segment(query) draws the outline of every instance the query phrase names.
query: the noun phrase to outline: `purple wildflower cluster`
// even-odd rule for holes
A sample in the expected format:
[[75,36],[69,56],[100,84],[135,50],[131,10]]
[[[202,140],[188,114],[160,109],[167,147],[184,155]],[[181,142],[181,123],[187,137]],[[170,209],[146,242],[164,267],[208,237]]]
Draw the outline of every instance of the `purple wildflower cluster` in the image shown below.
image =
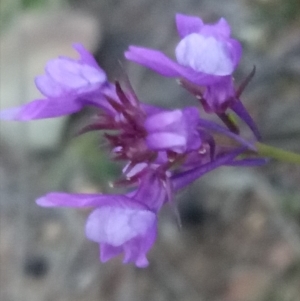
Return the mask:
[[[129,192],[122,194],[71,194],[59,192],[52,192],[38,199],[37,204],[47,207],[67,206],[72,207],[95,207],[86,222],[86,236],[100,245],[101,260],[104,262],[124,252],[124,263],[134,262],[137,267],[145,267],[149,264],[146,255],[156,239],[158,213],[164,204],[172,202],[175,193],[206,173],[223,165],[233,165],[250,166],[262,164],[266,161],[257,157],[254,142],[260,138],[256,125],[239,99],[241,93],[253,74],[244,81],[238,89],[234,87],[232,75],[241,59],[241,44],[230,36],[230,28],[225,19],[221,19],[215,24],[204,24],[200,18],[178,14],[176,18],[177,28],[181,39],[175,49],[176,61],[172,60],[159,51],[132,46],[124,53],[127,59],[145,66],[164,76],[177,78],[182,86],[196,98],[206,112],[216,114],[223,124],[201,118],[199,105],[182,109],[169,110],[143,103],[138,98],[127,80],[123,88],[118,81],[114,84],[109,82],[105,73],[98,65],[92,55],[80,44],[73,45],[80,56],[78,60],[62,57],[49,61],[45,69],[45,74],[36,78],[36,86],[45,97],[31,102],[20,107],[6,110],[0,113],[2,119],[23,121],[62,116],[77,112],[86,106],[92,106],[97,110],[97,114],[88,125],[81,129],[80,134],[99,130],[104,132],[102,138],[107,140],[113,160],[121,160],[125,163],[119,183],[130,186]],[[249,126],[254,135],[253,141],[248,141],[239,135],[239,126],[229,116],[230,109]]]

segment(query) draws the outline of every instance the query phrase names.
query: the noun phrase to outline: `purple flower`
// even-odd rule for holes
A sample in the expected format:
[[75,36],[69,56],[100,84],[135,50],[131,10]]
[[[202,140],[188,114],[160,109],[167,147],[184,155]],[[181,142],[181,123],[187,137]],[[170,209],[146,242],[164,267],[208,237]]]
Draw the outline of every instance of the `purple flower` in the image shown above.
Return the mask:
[[199,149],[201,145],[201,140],[200,135],[197,129],[199,117],[198,109],[194,107],[190,107],[182,110],[164,111],[152,115],[146,119],[144,125],[147,132],[146,142],[149,148],[153,150],[171,150],[175,152],[182,153],[188,151]]
[[134,46],[130,46],[125,53],[125,57],[130,60],[145,66],[167,77],[175,77],[180,78],[180,84],[200,100],[206,112],[211,113],[217,113],[223,121],[227,119],[227,126],[230,122],[224,113],[229,107],[251,128],[257,139],[260,139],[260,134],[253,120],[239,99],[240,92],[235,90],[233,82],[232,74],[240,61],[242,50],[240,43],[236,40],[231,38],[231,32],[230,27],[226,20],[222,18],[215,24],[204,24],[200,18],[196,17],[177,14],[176,19],[177,29],[181,39],[175,50],[177,62],[173,61],[161,52],[156,50]]
[[235,90],[233,85],[232,76],[226,76],[216,83],[213,84],[206,87],[205,91],[202,98],[203,108],[204,106],[205,111],[211,113],[211,112],[220,113],[224,112],[227,108],[229,106],[235,101],[236,101],[235,96]]
[[101,256],[101,261],[104,262],[121,253],[124,252],[124,258],[123,263],[127,263],[134,262],[139,267],[146,267],[148,264],[146,254],[152,246],[155,240],[157,223],[156,215],[145,207],[139,206],[135,203],[131,204],[128,198],[124,199],[119,199],[119,203],[112,203],[108,206],[104,206],[94,210],[88,218],[86,225],[86,236],[90,239],[100,244]]
[[222,76],[231,75],[239,62],[241,55],[241,48],[239,43],[235,40],[230,38],[230,27],[225,19],[221,18],[215,25],[205,25],[200,18],[198,18],[177,14],[176,19],[178,32],[182,39],[176,48],[176,56],[177,60],[181,65],[190,67],[194,70],[207,74]]
[[134,46],[130,46],[128,51],[124,53],[126,58],[150,68],[163,75],[173,77],[182,77],[195,84],[200,85],[210,85],[220,80],[220,77],[231,75],[239,62],[241,55],[241,48],[240,43],[230,37],[230,27],[224,18],[220,19],[219,22],[213,25],[205,25],[200,18],[176,14],[177,29],[182,39],[177,46],[175,51],[177,63],[168,58],[162,53],[158,51]]
[[5,110],[0,113],[0,118],[10,120],[19,120],[24,121],[28,120],[48,118],[61,116],[73,113],[78,111],[85,105],[91,104],[101,107],[107,107],[106,101],[101,93],[109,88],[104,71],[99,67],[91,54],[80,44],[74,44],[74,47],[81,57],[77,60],[65,57],[61,57],[49,61],[46,66],[44,75],[38,76],[35,81],[37,87],[46,98],[42,99],[38,99],[31,102],[20,107]]
[[224,164],[230,163],[242,150],[236,150],[228,154],[223,155],[212,163],[202,164],[184,172],[178,173],[171,177],[157,166],[156,170],[146,167],[139,174],[139,184],[136,190],[126,194],[102,195],[104,194],[71,194],[59,192],[53,192],[41,197],[37,200],[37,204],[44,207],[92,207],[96,208],[90,214],[87,219],[85,230],[87,238],[99,244],[101,261],[105,262],[118,255],[124,253],[123,263],[134,263],[138,267],[146,267],[149,263],[147,258],[147,254],[155,242],[157,231],[157,214],[166,201],[170,201],[173,193],[189,184],[206,173]]
[[[207,173],[223,165],[230,165],[235,163],[232,163],[238,161],[234,161],[236,157],[244,152],[246,148],[244,146],[239,148],[233,149],[223,154],[219,155],[213,160],[209,162],[205,163],[200,161],[200,163],[194,162],[193,167],[185,171],[179,173],[173,174],[170,178],[172,185],[174,191],[177,191],[185,187],[201,177]],[[253,162],[249,162],[249,166],[254,166]],[[246,161],[245,166],[248,165]]]
[[157,213],[166,199],[166,192],[162,181],[151,170],[141,177],[141,181],[137,190],[126,195],[79,194],[71,194],[56,192],[50,193],[38,199],[36,204],[46,207],[58,207],[62,206],[71,207],[96,207],[89,216],[86,223],[86,236],[91,240],[97,242],[100,246],[100,259],[104,262],[124,252],[124,263],[134,262],[139,267],[145,267],[149,264],[146,255],[152,246],[156,238],[157,224]]
[[148,266],[147,253],[155,242],[157,229],[157,217],[163,205],[172,201],[175,193],[209,172],[224,165],[245,166],[252,166],[264,164],[266,160],[252,156],[257,152],[254,142],[245,140],[239,133],[238,126],[225,111],[230,108],[247,123],[257,137],[259,134],[255,124],[239,99],[243,90],[254,74],[254,70],[236,91],[234,87],[232,74],[239,63],[241,52],[240,43],[230,37],[230,27],[224,19],[220,19],[215,25],[204,24],[200,18],[178,14],[176,18],[177,28],[181,39],[176,48],[175,53],[177,61],[173,61],[159,51],[132,46],[125,54],[127,58],[150,68],[165,76],[179,78],[181,85],[199,99],[206,111],[216,113],[226,126],[222,126],[215,122],[201,118],[197,107],[169,110],[141,103],[127,79],[125,91],[117,81],[114,86],[107,81],[106,75],[89,52],[80,44],[73,45],[81,57],[77,60],[62,57],[49,61],[45,69],[45,74],[36,78],[36,86],[45,97],[19,107],[0,112],[0,119],[26,120],[55,117],[77,112],[87,105],[91,105],[99,109],[89,124],[82,128],[77,134],[98,130],[105,131],[101,138],[106,139],[106,144],[115,161],[120,160],[125,162],[121,177],[116,183],[120,185],[129,185],[133,190],[124,194],[71,194],[59,192],[49,193],[37,200],[38,205],[46,207],[94,207],[86,222],[85,231],[87,238],[99,244],[100,248],[100,259],[104,262],[120,254],[124,255],[123,263],[133,263],[140,268]]
[[155,50],[132,46],[125,53],[126,58],[135,62],[143,65],[165,76],[182,78],[184,86],[197,85],[197,88],[193,91],[196,96],[201,99],[205,109],[208,112],[213,112],[222,113],[234,102],[235,92],[233,84],[232,75],[239,62],[242,50],[239,42],[230,37],[230,28],[226,20],[222,18],[215,24],[211,25],[204,24],[200,18],[177,14],[176,19],[177,28],[181,39],[175,50],[177,62],[173,61],[160,52]]
[[108,102],[115,111],[113,116],[107,116],[99,115],[92,124],[88,125],[82,129],[81,133],[93,130],[116,130],[116,135],[111,134],[106,136],[110,143],[112,151],[116,154],[119,159],[128,160],[131,162],[131,167],[138,163],[143,162],[153,163],[157,157],[161,163],[161,158],[165,157],[168,162],[168,157],[161,152],[173,151],[171,152],[182,153],[199,149],[201,145],[201,138],[198,130],[199,112],[196,107],[191,107],[180,110],[165,110],[161,108],[142,104],[137,98],[133,97],[133,92],[123,91],[120,85],[116,83],[116,93],[118,97],[118,102],[108,96]]

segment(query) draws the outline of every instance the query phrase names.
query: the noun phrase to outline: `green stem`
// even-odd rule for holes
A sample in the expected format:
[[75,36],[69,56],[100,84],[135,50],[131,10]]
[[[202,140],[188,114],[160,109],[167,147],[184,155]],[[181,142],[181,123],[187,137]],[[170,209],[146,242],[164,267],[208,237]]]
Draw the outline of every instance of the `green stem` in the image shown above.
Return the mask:
[[257,149],[259,155],[265,157],[276,159],[280,161],[286,162],[289,163],[300,164],[300,154],[298,154],[291,152],[287,151],[258,142],[255,145]]

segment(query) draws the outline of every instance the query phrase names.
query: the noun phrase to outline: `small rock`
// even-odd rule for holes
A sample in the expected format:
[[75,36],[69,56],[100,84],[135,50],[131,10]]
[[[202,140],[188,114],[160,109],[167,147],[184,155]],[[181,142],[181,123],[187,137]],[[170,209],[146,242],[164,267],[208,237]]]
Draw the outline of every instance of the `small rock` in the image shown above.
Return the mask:
[[49,264],[46,258],[42,256],[32,256],[28,258],[27,258],[24,264],[24,265],[23,269],[25,274],[31,277],[36,278],[40,278],[45,277],[49,269]]

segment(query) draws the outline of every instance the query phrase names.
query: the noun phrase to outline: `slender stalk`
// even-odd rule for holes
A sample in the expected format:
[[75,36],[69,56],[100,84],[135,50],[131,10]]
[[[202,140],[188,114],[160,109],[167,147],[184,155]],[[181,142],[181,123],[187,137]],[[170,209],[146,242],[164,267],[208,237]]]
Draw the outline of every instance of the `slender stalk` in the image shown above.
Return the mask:
[[288,151],[287,151],[271,146],[258,142],[255,145],[257,149],[258,154],[261,156],[275,159],[281,161],[289,163],[300,164],[300,154],[295,153]]

